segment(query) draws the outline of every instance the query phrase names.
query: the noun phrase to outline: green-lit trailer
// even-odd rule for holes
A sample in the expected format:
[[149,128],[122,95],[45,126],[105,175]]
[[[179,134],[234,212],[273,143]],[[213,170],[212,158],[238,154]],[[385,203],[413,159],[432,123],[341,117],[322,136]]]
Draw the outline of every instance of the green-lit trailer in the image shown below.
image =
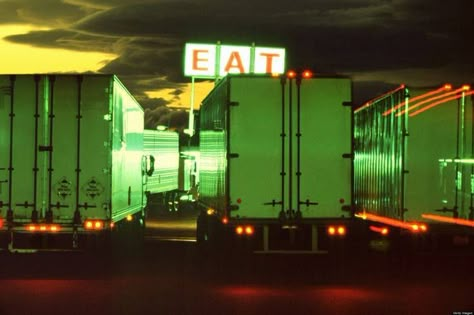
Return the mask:
[[179,136],[177,132],[166,130],[144,130],[144,152],[147,163],[147,173],[145,189],[148,204],[152,209],[156,206],[165,206],[171,210],[175,210],[175,200],[179,195],[178,190],[179,154]]
[[143,145],[144,113],[141,107],[116,77],[112,75],[59,75],[0,75],[0,248],[13,250],[32,249],[78,249],[113,239],[124,239],[121,232],[132,231],[133,235],[127,232],[125,238],[143,236],[144,214],[145,164],[143,156]]
[[376,232],[385,229],[386,234],[415,233],[423,236],[423,245],[432,248],[439,248],[454,244],[467,245],[473,241],[474,227],[474,169],[473,104],[472,93],[468,85],[456,86],[446,85],[430,88],[410,88],[403,85],[378,97],[354,110],[355,185],[354,193],[357,216],[372,223]]
[[222,245],[230,248],[234,242],[245,243],[256,251],[269,252],[286,251],[319,252],[327,249],[331,236],[340,239],[352,232],[351,225],[354,221],[351,211],[352,195],[351,185],[352,171],[351,127],[351,79],[344,77],[319,77],[315,78],[256,76],[226,76],[204,100],[200,109],[200,128],[199,203],[202,211],[197,220],[197,241],[201,244]]

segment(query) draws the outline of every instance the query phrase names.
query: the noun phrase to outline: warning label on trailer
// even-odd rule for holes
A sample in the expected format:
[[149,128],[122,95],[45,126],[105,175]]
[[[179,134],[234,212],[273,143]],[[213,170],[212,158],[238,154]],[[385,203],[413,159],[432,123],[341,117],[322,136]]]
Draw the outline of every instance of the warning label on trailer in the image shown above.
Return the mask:
[[72,185],[70,181],[68,181],[66,177],[63,177],[56,183],[55,188],[56,191],[58,196],[62,198],[64,200],[69,196],[71,195],[72,187]]
[[104,188],[93,176],[82,188],[82,190],[89,198],[94,199],[94,198],[99,196],[103,193],[104,189]]

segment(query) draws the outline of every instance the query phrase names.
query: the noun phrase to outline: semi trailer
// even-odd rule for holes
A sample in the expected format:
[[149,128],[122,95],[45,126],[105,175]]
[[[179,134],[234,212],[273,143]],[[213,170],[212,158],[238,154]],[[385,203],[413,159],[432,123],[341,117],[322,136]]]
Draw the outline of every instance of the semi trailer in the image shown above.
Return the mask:
[[149,210],[158,211],[156,208],[160,208],[175,212],[177,208],[177,199],[179,195],[179,168],[180,164],[179,141],[179,136],[177,132],[166,130],[150,130],[146,129],[144,132],[144,150],[147,166],[147,173],[145,189],[145,193],[147,196],[147,203]]
[[52,74],[48,75],[0,75],[0,248],[12,251],[31,250],[75,250],[100,246],[115,242],[142,240],[145,221],[146,188],[148,168],[144,154],[144,111],[115,75],[78,75]]
[[297,252],[326,253],[334,239],[341,240],[348,236],[357,234],[352,208],[352,140],[351,80],[346,77],[333,76],[312,78],[308,71],[301,74],[292,73],[283,77],[248,75],[229,75],[221,80],[203,101],[200,108],[199,215],[197,219],[197,243],[215,248],[230,248],[234,245],[242,245],[256,252]]
[[368,222],[371,229],[386,236],[417,235],[418,244],[424,250],[439,250],[461,245],[473,248],[474,220],[474,163],[473,94],[468,85],[456,86],[445,84],[440,86],[423,88],[402,85],[354,109],[354,204],[357,217]]

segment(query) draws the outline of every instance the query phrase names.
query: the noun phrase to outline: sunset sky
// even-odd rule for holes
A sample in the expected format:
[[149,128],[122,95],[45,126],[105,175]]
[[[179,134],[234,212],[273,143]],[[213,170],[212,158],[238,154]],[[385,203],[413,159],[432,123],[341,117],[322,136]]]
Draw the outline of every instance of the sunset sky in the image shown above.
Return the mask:
[[[310,68],[316,73],[334,73],[350,75],[356,82],[356,93],[361,100],[391,84],[433,85],[449,82],[457,84],[474,82],[472,0],[437,1],[429,0],[299,0],[290,1],[238,0],[0,0],[0,73],[96,72],[116,74],[146,108],[164,105],[189,107],[190,98],[189,79],[183,76],[183,50],[185,42],[230,44],[285,47],[287,51],[287,68]],[[197,91],[203,97],[213,85],[208,82],[199,84]]]

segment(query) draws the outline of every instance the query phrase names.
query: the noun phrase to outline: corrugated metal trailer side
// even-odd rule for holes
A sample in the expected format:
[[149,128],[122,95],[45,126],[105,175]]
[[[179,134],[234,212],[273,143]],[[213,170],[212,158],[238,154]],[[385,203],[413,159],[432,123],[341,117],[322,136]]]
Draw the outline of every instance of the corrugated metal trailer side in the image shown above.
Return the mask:
[[434,88],[409,88],[402,86],[366,104],[355,111],[355,203],[362,217],[370,219],[416,233],[428,231],[431,237],[436,234],[457,235],[473,234],[473,192],[472,180],[474,176],[472,159],[474,152],[472,118],[472,93],[467,86],[454,87],[447,85]]
[[144,133],[144,153],[147,157],[149,166],[148,167],[149,173],[146,184],[146,191],[152,194],[167,192],[178,189],[179,148],[179,136],[177,132],[171,131],[145,130]]
[[[140,215],[143,210],[142,162],[143,136],[143,110],[114,75],[1,75],[0,80],[0,178],[0,216],[3,222],[2,231],[5,237],[3,245],[11,248],[34,247],[79,247],[81,234],[110,231],[111,226],[131,215]],[[64,239],[65,243],[57,241],[46,244],[44,240],[52,237]]]

